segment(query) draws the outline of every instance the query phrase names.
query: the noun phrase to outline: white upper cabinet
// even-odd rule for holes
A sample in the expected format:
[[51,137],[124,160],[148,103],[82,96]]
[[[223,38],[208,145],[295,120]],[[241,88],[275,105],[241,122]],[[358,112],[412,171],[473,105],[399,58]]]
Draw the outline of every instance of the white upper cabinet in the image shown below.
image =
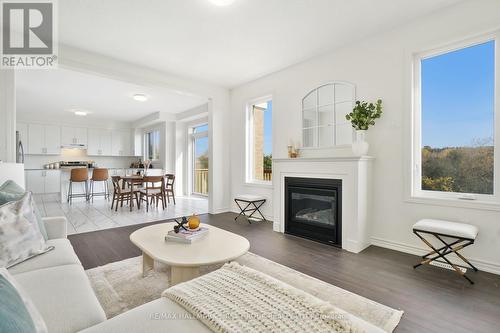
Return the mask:
[[87,146],[87,128],[75,127],[71,127],[63,126],[61,129],[61,137],[62,145],[64,146],[79,145],[84,147]]
[[56,155],[60,154],[61,140],[60,126],[51,125],[29,124],[28,127],[28,154],[49,154]]
[[94,129],[88,128],[88,143],[87,154],[90,156],[112,156],[112,131],[105,129]]
[[133,156],[132,147],[132,134],[130,130],[112,130],[112,156]]
[[87,148],[87,154],[90,156],[134,156],[135,146],[134,142],[135,140],[134,131],[129,129],[102,129],[52,125],[38,124],[31,124],[17,123],[17,130],[20,132],[26,154],[49,155],[59,155],[61,152],[61,146],[66,147],[74,147]]

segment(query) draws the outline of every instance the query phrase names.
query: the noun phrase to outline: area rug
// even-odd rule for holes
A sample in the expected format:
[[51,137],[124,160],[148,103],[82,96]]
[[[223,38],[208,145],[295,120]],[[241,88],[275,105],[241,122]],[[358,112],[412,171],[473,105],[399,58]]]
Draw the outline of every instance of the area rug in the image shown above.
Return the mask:
[[[109,319],[128,310],[153,300],[159,298],[162,292],[169,287],[170,268],[166,265],[155,264],[155,270],[150,272],[146,277],[142,278],[142,257],[139,256],[92,269],[86,271],[95,292]],[[314,278],[282,265],[252,253],[247,253],[235,261],[243,265],[256,269],[297,288],[309,293],[382,329],[387,332],[392,332],[400,321],[403,311],[393,309],[389,307]],[[218,269],[221,265],[202,267],[202,274]]]

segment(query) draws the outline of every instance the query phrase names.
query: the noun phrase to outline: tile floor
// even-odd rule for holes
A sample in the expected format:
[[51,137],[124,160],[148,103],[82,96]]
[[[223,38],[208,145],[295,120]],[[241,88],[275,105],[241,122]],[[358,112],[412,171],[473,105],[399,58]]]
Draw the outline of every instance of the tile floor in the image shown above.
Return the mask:
[[129,207],[124,204],[124,207],[119,207],[117,211],[111,209],[111,201],[106,201],[103,197],[95,198],[93,203],[86,202],[82,199],[81,201],[74,201],[72,205],[59,202],[59,194],[46,194],[42,195],[34,195],[35,201],[43,216],[60,216],[64,215],[68,220],[68,234],[73,234],[111,228],[134,224],[138,224],[194,214],[203,214],[208,212],[208,202],[207,198],[201,197],[176,197],[176,205],[169,204],[165,210],[151,206],[148,213],[146,207],[141,205],[141,209],[138,211],[136,205],[131,213]]

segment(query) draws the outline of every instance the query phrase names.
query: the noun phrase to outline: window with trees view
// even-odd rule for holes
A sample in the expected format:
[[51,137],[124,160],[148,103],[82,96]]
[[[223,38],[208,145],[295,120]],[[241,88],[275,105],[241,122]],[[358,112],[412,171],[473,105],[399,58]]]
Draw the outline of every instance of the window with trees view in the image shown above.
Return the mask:
[[271,182],[272,178],[272,100],[269,98],[264,98],[248,105],[247,116],[247,180],[251,182]]
[[418,56],[415,63],[416,75],[416,107],[415,123],[416,142],[414,158],[416,162],[415,186],[420,192],[434,195],[457,194],[459,198],[465,194],[469,194],[471,199],[478,195],[491,197],[494,193],[495,183],[495,82],[495,39],[483,40],[434,53]]

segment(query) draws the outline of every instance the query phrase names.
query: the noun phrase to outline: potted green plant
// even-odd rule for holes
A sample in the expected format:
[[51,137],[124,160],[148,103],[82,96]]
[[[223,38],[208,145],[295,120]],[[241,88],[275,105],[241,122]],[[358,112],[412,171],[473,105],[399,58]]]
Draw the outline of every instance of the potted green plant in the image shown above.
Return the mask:
[[375,104],[362,101],[356,101],[355,106],[352,112],[346,115],[346,119],[351,122],[352,127],[356,130],[356,139],[352,146],[353,153],[357,156],[362,156],[368,154],[369,145],[366,141],[366,132],[370,126],[375,125],[375,120],[381,117],[382,113],[382,100],[379,98]]

